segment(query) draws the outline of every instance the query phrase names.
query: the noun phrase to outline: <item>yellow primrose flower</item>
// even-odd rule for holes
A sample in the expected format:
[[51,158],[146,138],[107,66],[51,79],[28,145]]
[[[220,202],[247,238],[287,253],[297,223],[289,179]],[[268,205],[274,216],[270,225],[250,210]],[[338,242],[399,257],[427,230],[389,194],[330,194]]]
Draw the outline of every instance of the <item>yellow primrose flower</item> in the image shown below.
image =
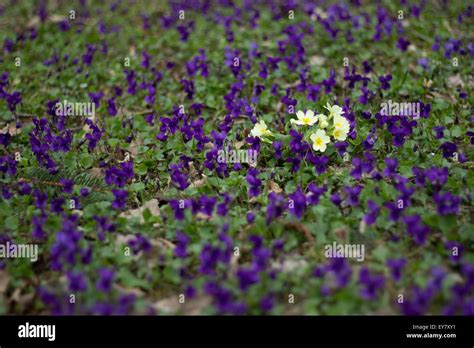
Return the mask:
[[297,118],[297,120],[293,119],[291,119],[291,123],[293,124],[302,125],[308,125],[310,126],[314,124],[318,121],[318,118],[315,116],[313,111],[309,110],[305,113],[299,110],[296,114]]
[[331,106],[328,102],[325,107],[329,112],[329,118],[335,117],[333,118],[340,117],[344,112],[340,106],[336,105]]
[[255,124],[254,128],[250,132],[253,137],[259,137],[259,138],[263,136],[271,136],[272,134],[273,133],[269,130],[268,129],[266,124],[265,121],[261,120],[259,123]]
[[322,19],[326,19],[327,18],[327,14],[322,9],[317,7],[314,12],[317,14],[315,15],[319,15]]
[[348,129],[346,130],[342,128],[335,128],[332,134],[335,139],[339,141],[343,141],[346,140],[348,133]]
[[317,117],[319,122],[319,127],[324,129],[324,128],[328,127],[327,116],[323,114],[319,114],[315,117]]
[[339,116],[334,118],[334,129],[332,134],[335,139],[340,141],[344,141],[346,139],[350,129],[350,125],[347,119],[341,116]]
[[344,117],[340,116],[336,116],[338,117],[335,117],[333,122],[335,129],[340,129],[346,132],[346,133],[349,131],[350,127],[348,120]]
[[330,142],[330,138],[327,136],[325,131],[321,129],[318,129],[317,131],[310,136],[310,138],[313,143],[313,148],[316,152],[317,151],[325,152],[327,145],[326,144]]

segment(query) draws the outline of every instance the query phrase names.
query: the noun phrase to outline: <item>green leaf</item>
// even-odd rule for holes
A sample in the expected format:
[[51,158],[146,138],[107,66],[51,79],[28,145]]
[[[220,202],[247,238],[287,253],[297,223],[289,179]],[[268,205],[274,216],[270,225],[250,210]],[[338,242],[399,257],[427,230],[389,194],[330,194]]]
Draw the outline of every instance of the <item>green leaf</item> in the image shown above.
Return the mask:
[[145,184],[142,182],[137,182],[132,184],[131,183],[130,187],[133,191],[137,192],[142,191],[145,189]]
[[18,228],[18,220],[17,216],[13,215],[10,215],[5,219],[4,224],[5,228],[12,230],[17,230]]
[[93,159],[91,155],[87,154],[82,154],[79,158],[79,162],[81,166],[82,166],[86,169],[90,168],[91,167],[93,163]]
[[140,163],[135,166],[135,173],[137,173],[139,175],[143,175],[147,174],[148,169],[145,163]]

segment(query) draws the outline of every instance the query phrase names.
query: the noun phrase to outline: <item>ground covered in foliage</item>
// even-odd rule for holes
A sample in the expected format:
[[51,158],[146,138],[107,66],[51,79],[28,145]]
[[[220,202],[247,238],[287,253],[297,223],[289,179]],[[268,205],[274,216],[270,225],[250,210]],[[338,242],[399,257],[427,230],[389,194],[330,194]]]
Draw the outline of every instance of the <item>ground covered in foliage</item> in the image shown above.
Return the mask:
[[[284,1],[37,1],[19,0],[0,5],[0,190],[0,245],[38,245],[37,261],[3,256],[0,260],[0,314],[474,314],[473,122],[472,93],[474,8],[465,1],[345,1],[331,3]],[[334,245],[363,247],[364,254],[329,257],[325,250]],[[93,113],[72,107],[58,112],[58,101],[93,105]],[[403,103],[414,108],[388,108]]]

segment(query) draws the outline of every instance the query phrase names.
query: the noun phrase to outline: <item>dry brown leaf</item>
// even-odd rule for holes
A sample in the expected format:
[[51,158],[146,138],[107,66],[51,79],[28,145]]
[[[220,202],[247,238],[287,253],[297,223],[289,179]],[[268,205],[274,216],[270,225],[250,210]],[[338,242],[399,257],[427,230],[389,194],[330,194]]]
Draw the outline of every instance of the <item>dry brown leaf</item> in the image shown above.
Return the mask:
[[188,163],[189,167],[189,176],[193,177],[197,175],[198,173],[194,165],[194,162],[192,161]]
[[360,221],[359,228],[359,233],[364,234],[366,230],[367,225],[365,221],[365,219],[361,219]]
[[20,288],[16,288],[10,298],[10,301],[17,303],[23,306],[27,305],[29,303],[33,300],[35,296],[34,292],[26,293],[27,294],[22,294],[22,289]]
[[[147,236],[147,238],[152,246],[153,247],[159,249],[173,249],[177,246],[175,244],[165,239],[160,237],[156,238],[148,238]],[[120,234],[116,234],[116,238],[115,241],[117,245],[127,245],[129,241],[133,240],[134,239],[136,235],[134,234],[126,234],[128,235]]]
[[191,182],[191,187],[196,188],[203,187],[207,180],[207,178],[204,174],[203,177],[201,179],[197,180],[192,183]]
[[126,234],[128,235],[120,234],[116,234],[115,242],[118,244],[122,245],[123,244],[127,244],[130,240],[134,239],[135,235],[136,234]]
[[179,296],[175,295],[163,299],[153,304],[152,307],[153,308],[160,313],[175,313],[179,311],[189,315],[198,315],[202,313],[202,310],[211,304],[211,298],[208,296],[199,296],[193,299],[185,299],[184,303],[179,303]]
[[197,315],[202,314],[202,311],[207,307],[211,305],[212,301],[211,297],[209,296],[200,296],[196,298],[191,300],[188,300],[186,304],[185,305],[185,313],[188,315]]
[[239,263],[240,255],[240,251],[237,255],[234,253],[233,252],[231,258],[230,262],[230,266],[228,270],[228,274],[231,275],[236,273]]
[[140,139],[135,140],[131,141],[128,151],[130,152],[130,156],[133,158],[138,155],[138,148],[143,145],[143,141]]
[[246,141],[244,140],[240,141],[239,141],[235,143],[236,150],[237,149],[241,149],[243,145],[244,146],[246,143]]
[[122,294],[132,294],[138,297],[143,297],[145,294],[146,293],[142,290],[138,288],[126,288],[118,284],[114,284],[114,288],[119,292]]
[[75,209],[71,211],[73,212],[72,213],[80,217],[82,217],[84,213],[83,210]]
[[163,299],[153,304],[152,307],[153,308],[158,312],[171,313],[177,312],[183,304],[179,303],[179,297],[177,296],[172,296]]
[[325,64],[326,58],[321,56],[316,55],[311,57],[310,56],[309,63],[310,61],[310,65],[316,65],[321,66]]
[[285,106],[280,100],[277,104],[276,109],[278,111],[283,111],[285,110]]
[[293,272],[306,269],[308,265],[308,262],[304,259],[299,256],[295,255],[287,257],[284,260],[280,261],[275,261],[272,263],[272,267],[280,269],[283,272]]
[[252,197],[250,198],[249,198],[248,202],[251,204],[257,203],[258,202],[257,197]]
[[0,270],[0,293],[5,293],[6,290],[10,281],[10,275],[4,270]]
[[460,74],[456,74],[449,77],[448,76],[447,83],[448,87],[452,88],[460,86],[463,87],[464,85],[464,81],[461,79]]
[[271,180],[269,186],[270,184],[270,190],[269,190],[270,192],[281,193],[283,191],[280,187],[275,181]]
[[174,249],[176,246],[175,244],[163,238],[159,238],[158,237],[157,242],[161,243],[160,246],[164,245],[165,246],[168,248]]
[[89,173],[93,178],[97,178],[101,179],[103,177],[102,170],[101,168],[96,167],[89,169]]
[[445,100],[446,102],[455,104],[456,102],[456,100],[454,96],[452,95],[446,95],[433,91],[427,97],[430,99]]
[[[68,17],[61,15],[53,15],[55,14],[48,16],[46,20],[47,22],[58,23],[62,22],[63,20],[68,19]],[[35,27],[40,23],[40,19],[39,16],[33,16],[30,20],[27,25],[29,28],[34,27]]]
[[291,83],[286,83],[282,84],[282,87],[286,89],[287,88],[292,88],[296,87],[301,84],[301,80],[299,79]]
[[9,122],[0,132],[2,134],[6,134],[7,132],[12,136],[16,135],[21,133],[21,128],[17,128],[15,122]]
[[207,221],[211,220],[211,216],[208,216],[208,215],[201,212],[197,212],[199,213],[195,213],[197,214],[195,215],[198,220],[207,220]]
[[160,212],[159,208],[158,201],[157,199],[152,199],[144,204],[140,208],[134,209],[129,210],[121,213],[119,216],[122,217],[131,218],[138,217],[140,221],[140,223],[144,223],[143,212],[147,209],[149,209],[151,214],[154,216],[160,216]]
[[346,227],[341,227],[335,230],[334,229],[334,233],[339,239],[340,240],[345,243],[348,241],[348,231]]
[[[91,131],[92,130],[87,123],[85,123],[82,129],[83,129],[86,133]],[[92,122],[96,123],[97,119],[97,118],[95,114],[87,118],[90,119]],[[83,137],[84,139],[86,136],[86,134],[84,134]]]

